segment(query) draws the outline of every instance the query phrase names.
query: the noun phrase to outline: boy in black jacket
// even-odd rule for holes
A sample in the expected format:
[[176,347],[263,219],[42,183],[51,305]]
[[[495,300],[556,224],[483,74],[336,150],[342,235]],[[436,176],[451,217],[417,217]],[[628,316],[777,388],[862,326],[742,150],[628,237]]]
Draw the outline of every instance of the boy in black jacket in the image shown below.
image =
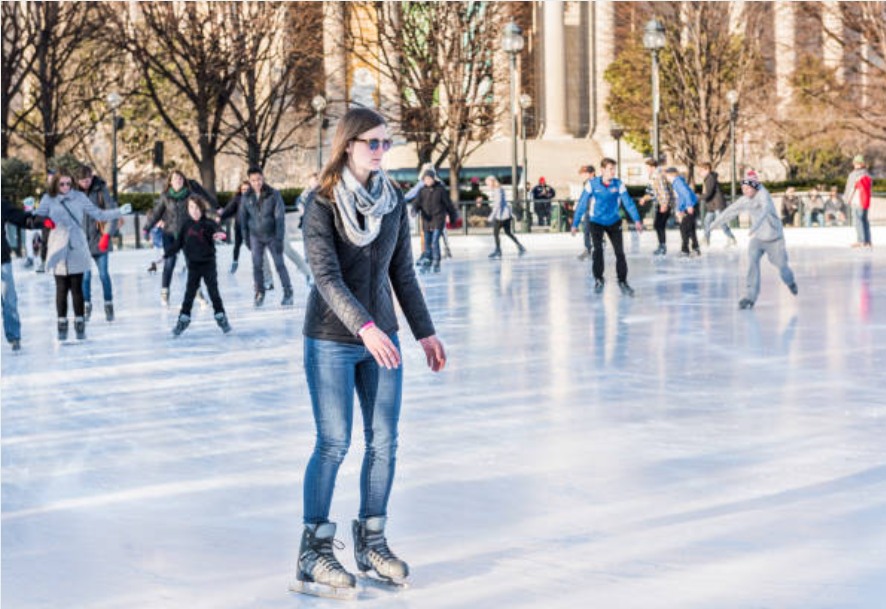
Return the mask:
[[225,235],[217,223],[205,217],[210,208],[208,201],[200,195],[191,194],[187,200],[189,218],[184,222],[180,231],[166,256],[175,256],[179,250],[184,250],[188,266],[188,276],[185,294],[178,321],[173,331],[174,336],[180,335],[189,325],[192,307],[201,279],[207,287],[214,310],[216,323],[227,334],[231,329],[225,314],[218,288],[215,245],[214,241],[224,239]]

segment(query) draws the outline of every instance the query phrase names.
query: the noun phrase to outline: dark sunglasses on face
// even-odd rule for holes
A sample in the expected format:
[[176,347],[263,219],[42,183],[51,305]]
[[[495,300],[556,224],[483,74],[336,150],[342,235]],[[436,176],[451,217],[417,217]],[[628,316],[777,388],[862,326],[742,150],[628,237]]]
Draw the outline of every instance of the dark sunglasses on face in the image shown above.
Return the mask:
[[371,152],[375,152],[381,147],[384,152],[388,152],[392,145],[392,140],[388,139],[370,139],[354,138],[354,141],[362,142],[367,144]]
[[60,181],[59,184],[60,187],[64,186],[68,186],[68,187],[72,186],[72,182],[70,181]]

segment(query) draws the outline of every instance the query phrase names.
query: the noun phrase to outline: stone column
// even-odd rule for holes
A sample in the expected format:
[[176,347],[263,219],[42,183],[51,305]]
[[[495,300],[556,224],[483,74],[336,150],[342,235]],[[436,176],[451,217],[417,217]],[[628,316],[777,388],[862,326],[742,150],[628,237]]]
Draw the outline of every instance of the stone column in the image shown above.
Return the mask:
[[611,121],[605,106],[611,88],[604,78],[605,71],[615,59],[616,48],[615,27],[615,1],[598,1],[590,3],[591,16],[589,29],[590,69],[592,79],[590,96],[591,110],[591,121],[596,127],[590,135],[599,141],[609,137],[609,133]]
[[844,48],[838,41],[844,39],[844,31],[840,5],[838,1],[829,0],[822,3],[822,20],[823,30],[822,34],[823,44],[823,59],[826,67],[836,70],[837,79],[841,82],[845,79]]
[[787,1],[776,1],[774,9],[774,40],[776,83],[776,92],[780,111],[790,102],[792,90],[790,82],[796,67],[796,26],[795,3]]
[[543,3],[544,13],[544,29],[543,40],[545,47],[544,51],[545,91],[545,129],[544,138],[549,139],[556,139],[568,137],[565,93],[566,89],[566,73],[564,43],[565,33],[563,17],[564,11],[563,1],[548,0]]
[[325,96],[327,100],[326,116],[329,120],[329,126],[325,134],[325,141],[330,142],[338,120],[347,110],[347,91],[348,87],[347,76],[347,53],[344,45],[346,28],[343,2],[327,1],[323,4],[323,24],[324,70],[326,82]]

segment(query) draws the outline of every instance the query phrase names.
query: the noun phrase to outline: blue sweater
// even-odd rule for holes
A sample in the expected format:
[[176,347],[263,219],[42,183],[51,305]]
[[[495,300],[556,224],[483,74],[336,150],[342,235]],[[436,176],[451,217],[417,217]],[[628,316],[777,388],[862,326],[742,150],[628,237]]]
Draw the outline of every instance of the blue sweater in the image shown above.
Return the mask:
[[590,217],[591,222],[607,226],[620,222],[619,203],[623,205],[634,222],[639,222],[640,218],[635,205],[624,185],[617,178],[613,178],[608,184],[604,184],[599,176],[586,183],[574,214],[573,227],[578,227],[588,205],[592,198],[594,202]]
[[678,200],[677,211],[683,213],[689,208],[693,208],[697,205],[698,201],[697,195],[693,191],[688,185],[682,176],[677,176],[673,182],[672,187]]

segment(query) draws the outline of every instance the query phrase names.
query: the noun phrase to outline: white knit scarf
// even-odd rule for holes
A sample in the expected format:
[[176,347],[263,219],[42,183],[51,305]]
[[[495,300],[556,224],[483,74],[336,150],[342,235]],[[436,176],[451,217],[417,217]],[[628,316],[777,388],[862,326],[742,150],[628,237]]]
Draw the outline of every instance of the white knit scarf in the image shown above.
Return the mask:
[[[363,247],[372,243],[379,234],[384,216],[395,208],[398,202],[395,188],[382,170],[370,173],[367,190],[353,175],[348,168],[344,166],[340,180],[334,187],[335,200],[341,213],[342,221],[348,241],[357,246]],[[357,216],[358,211],[365,217],[365,228],[361,228]]]

